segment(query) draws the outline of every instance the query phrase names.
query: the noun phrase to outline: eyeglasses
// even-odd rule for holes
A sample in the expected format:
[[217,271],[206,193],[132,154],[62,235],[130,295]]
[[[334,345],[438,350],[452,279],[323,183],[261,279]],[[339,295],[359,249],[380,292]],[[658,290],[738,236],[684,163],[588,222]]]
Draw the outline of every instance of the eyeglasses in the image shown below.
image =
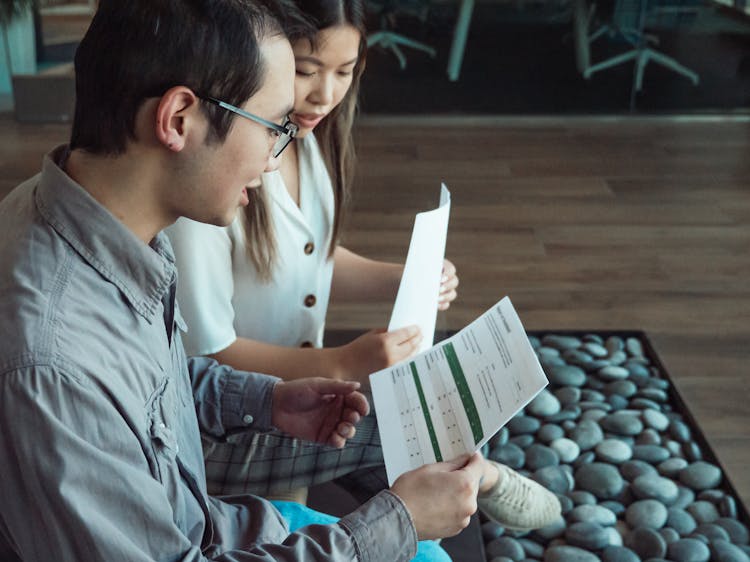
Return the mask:
[[273,131],[277,138],[272,150],[272,154],[274,158],[278,157],[294,138],[299,130],[298,126],[292,122],[287,117],[282,125],[277,124],[227,103],[212,97],[201,97],[206,101],[264,126]]

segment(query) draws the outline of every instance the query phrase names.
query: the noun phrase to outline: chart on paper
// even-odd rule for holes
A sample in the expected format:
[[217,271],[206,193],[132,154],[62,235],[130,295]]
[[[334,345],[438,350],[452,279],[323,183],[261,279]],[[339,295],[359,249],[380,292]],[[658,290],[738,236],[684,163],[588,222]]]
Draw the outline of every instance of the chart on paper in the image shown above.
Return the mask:
[[547,381],[510,301],[506,298],[454,336],[409,360],[371,375],[370,379],[389,481],[393,482],[398,475],[428,463],[451,459],[468,452],[476,451],[511,417],[522,408],[546,385]]

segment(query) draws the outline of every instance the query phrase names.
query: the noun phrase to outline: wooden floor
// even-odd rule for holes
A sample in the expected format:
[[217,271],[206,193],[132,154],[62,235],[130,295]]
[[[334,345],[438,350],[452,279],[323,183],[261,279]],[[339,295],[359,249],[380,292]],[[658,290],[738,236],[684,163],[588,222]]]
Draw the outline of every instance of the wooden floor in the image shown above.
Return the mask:
[[[453,195],[447,254],[458,266],[461,282],[459,300],[437,321],[440,328],[459,329],[505,295],[510,296],[528,330],[645,330],[746,503],[750,504],[750,213],[750,122],[729,120],[621,119],[451,120],[363,118],[358,133],[360,164],[355,208],[348,222],[346,244],[373,258],[404,260],[415,212],[435,206],[441,180],[446,181]],[[0,195],[37,170],[44,150],[67,139],[66,125],[29,126],[0,117]],[[358,328],[385,325],[389,314],[389,305],[332,305],[329,321],[330,328]]]

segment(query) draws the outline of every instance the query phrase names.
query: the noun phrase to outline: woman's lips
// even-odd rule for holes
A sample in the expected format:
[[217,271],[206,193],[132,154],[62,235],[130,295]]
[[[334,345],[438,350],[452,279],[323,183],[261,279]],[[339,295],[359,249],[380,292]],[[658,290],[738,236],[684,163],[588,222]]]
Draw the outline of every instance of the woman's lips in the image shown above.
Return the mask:
[[302,128],[314,128],[326,115],[308,114],[297,114],[295,113],[292,117],[292,121]]

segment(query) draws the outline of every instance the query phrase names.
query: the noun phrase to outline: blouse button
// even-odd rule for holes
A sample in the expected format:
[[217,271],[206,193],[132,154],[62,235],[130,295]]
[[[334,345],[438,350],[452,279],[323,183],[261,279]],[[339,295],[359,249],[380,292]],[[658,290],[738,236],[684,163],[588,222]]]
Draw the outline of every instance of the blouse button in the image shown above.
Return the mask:
[[254,422],[254,418],[253,416],[249,414],[245,414],[242,419],[243,421],[246,425],[250,425]]
[[301,343],[300,347],[305,348],[309,348],[313,347],[313,346],[312,342],[308,341],[305,341]]
[[308,242],[304,247],[304,253],[307,255],[311,255],[313,252],[315,248],[313,243],[312,242]]
[[315,295],[311,294],[310,294],[305,297],[304,302],[305,306],[309,308],[314,306],[316,303],[316,299]]

